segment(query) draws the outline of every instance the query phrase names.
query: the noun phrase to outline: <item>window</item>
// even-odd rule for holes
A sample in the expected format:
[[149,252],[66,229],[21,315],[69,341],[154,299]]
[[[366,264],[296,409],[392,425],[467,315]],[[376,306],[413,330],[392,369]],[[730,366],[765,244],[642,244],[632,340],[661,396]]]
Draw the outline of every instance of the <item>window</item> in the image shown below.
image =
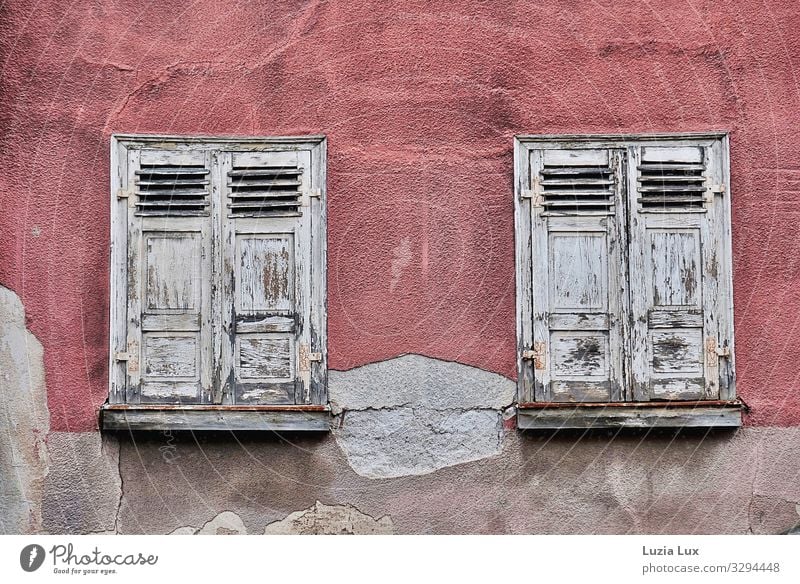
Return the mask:
[[150,428],[314,430],[327,430],[325,319],[325,140],[321,137],[251,139],[177,138],[154,136],[116,136],[112,138],[112,215],[110,375],[110,400],[103,410],[103,426],[108,429]]
[[520,428],[559,428],[637,426],[738,426],[742,422],[734,384],[729,172],[727,135],[721,134],[701,135],[618,137],[563,136],[559,137],[519,137],[516,141],[516,230],[518,338],[518,420]]

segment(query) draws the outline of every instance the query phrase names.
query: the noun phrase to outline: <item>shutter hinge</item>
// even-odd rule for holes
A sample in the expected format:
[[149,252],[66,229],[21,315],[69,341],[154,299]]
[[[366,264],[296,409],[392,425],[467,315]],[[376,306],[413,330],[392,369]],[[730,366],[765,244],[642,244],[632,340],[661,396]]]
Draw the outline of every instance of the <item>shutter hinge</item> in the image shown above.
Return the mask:
[[309,207],[312,197],[317,199],[321,198],[321,189],[317,188],[318,189],[308,189],[303,192],[302,199],[302,207]]
[[546,344],[543,342],[533,342],[533,350],[523,350],[521,356],[523,360],[533,360],[535,369],[541,370],[546,368]]
[[116,195],[118,200],[119,199],[128,199],[130,194],[130,191],[126,189],[120,188],[119,188]]
[[706,192],[706,203],[711,204],[713,203],[715,195],[720,196],[724,195],[726,189],[724,184],[708,184]]
[[131,358],[131,354],[127,352],[121,352],[121,351],[115,353],[114,357],[116,361],[129,361]]
[[521,199],[531,199],[531,203],[533,207],[541,207],[543,204],[543,195],[541,183],[538,176],[533,179],[533,189],[523,189],[521,193]]
[[299,349],[299,371],[310,371],[312,362],[322,362],[322,352],[311,352],[308,344],[300,344]]

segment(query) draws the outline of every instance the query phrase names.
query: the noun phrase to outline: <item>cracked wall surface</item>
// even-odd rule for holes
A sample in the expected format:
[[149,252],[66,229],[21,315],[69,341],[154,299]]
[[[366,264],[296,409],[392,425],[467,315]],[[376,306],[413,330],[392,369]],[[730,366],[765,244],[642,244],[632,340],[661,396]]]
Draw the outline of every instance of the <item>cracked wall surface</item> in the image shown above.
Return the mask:
[[394,530],[391,518],[386,516],[375,519],[350,505],[326,505],[318,501],[311,508],[293,513],[282,520],[267,525],[264,531],[264,535],[338,535],[342,534],[351,535],[387,535],[392,534]]
[[47,446],[45,442],[49,429],[49,416],[45,383],[42,345],[26,328],[24,308],[18,296],[6,288],[0,286],[0,533],[6,534],[36,532],[42,527],[41,495],[47,468]]
[[[264,533],[265,529],[297,532],[309,529],[347,530],[352,521],[342,509],[329,513],[327,507],[351,507],[376,521],[388,516],[394,533],[542,533],[546,534],[683,533],[711,534],[784,533],[798,524],[800,445],[796,430],[783,428],[750,428],[731,433],[658,433],[625,435],[612,433],[549,435],[505,433],[501,455],[441,468],[426,474],[374,479],[354,471],[335,439],[304,436],[269,437],[265,435],[217,436],[149,436],[120,438],[120,471],[125,485],[118,523],[119,533],[194,533],[222,528],[231,532]],[[170,456],[162,456],[167,440],[173,450]]]
[[449,466],[476,460],[500,454],[502,442],[501,410],[514,401],[515,383],[502,376],[458,363],[442,361],[418,355],[407,355],[342,372],[332,370],[329,375],[329,391],[332,408],[340,417],[333,434],[352,468],[360,475],[371,478],[385,478],[428,473]]
[[117,514],[122,495],[122,481],[119,470],[119,447],[116,439],[93,432],[71,433],[65,432],[51,432],[47,438],[48,454],[48,472],[45,479],[43,495],[43,529],[50,533],[80,534],[91,533],[114,533],[116,529]]
[[[798,43],[800,12],[789,2],[704,3],[664,0],[655,10],[659,18],[644,18],[638,1],[618,0],[614,19],[599,19],[592,3],[495,4],[483,2],[426,3],[401,11],[397,4],[302,1],[293,4],[237,3],[220,12],[215,2],[201,0],[179,21],[169,3],[147,2],[135,16],[125,4],[77,0],[67,5],[20,0],[2,5],[0,44],[0,281],[25,300],[0,287],[0,504],[0,531],[74,533],[263,532],[267,525],[295,524],[344,506],[372,518],[390,517],[397,533],[779,533],[797,526],[800,402],[792,337],[800,312],[800,240],[791,207],[798,198],[796,152],[800,146],[800,112],[791,51]],[[503,409],[512,402],[516,359],[513,208],[514,134],[693,132],[730,130],[738,391],[751,408],[744,429],[733,434],[529,436],[502,427]],[[324,134],[328,137],[328,359],[336,427],[330,437],[170,435],[99,437],[95,414],[108,395],[109,136],[124,133],[262,136]]]

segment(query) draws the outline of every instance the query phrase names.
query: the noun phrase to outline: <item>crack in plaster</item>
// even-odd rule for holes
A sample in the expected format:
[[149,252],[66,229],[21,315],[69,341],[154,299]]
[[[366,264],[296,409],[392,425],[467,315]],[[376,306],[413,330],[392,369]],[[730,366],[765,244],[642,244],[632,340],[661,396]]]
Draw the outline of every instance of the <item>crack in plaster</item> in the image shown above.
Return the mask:
[[26,327],[24,306],[20,298],[11,290],[0,286],[0,389],[2,414],[4,428],[0,428],[0,483],[3,508],[0,529],[3,533],[34,533],[42,530],[42,494],[48,470],[48,446],[46,440],[50,427],[45,380],[43,346]]
[[419,355],[406,355],[346,371],[330,371],[329,391],[333,412],[339,417],[332,433],[352,469],[361,476],[375,479],[427,474],[443,468],[498,455],[502,451],[503,433],[503,415],[515,398],[516,384],[505,377],[463,364],[439,360]]
[[320,535],[335,535],[339,534],[358,535],[367,535],[394,534],[394,528],[393,521],[389,515],[385,515],[377,519],[349,504],[335,505],[326,505],[317,500],[313,506],[307,509],[291,513],[284,519],[270,523],[265,527],[264,534],[269,535],[311,534]]

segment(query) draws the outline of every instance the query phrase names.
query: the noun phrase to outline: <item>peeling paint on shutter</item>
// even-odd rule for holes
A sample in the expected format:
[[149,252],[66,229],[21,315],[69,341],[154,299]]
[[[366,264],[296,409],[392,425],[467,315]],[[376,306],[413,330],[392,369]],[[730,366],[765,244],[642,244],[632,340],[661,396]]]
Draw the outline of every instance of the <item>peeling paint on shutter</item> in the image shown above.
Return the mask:
[[622,398],[623,369],[622,364],[623,326],[624,257],[620,250],[624,242],[624,205],[622,201],[622,159],[618,150],[550,150],[531,151],[531,176],[534,192],[541,195],[541,204],[532,204],[533,312],[533,345],[524,355],[533,369],[535,401],[574,402],[618,401]]
[[308,152],[233,152],[222,155],[221,175],[227,177],[224,204],[228,210],[223,219],[223,267],[222,306],[229,309],[223,313],[223,328],[229,332],[228,338],[222,340],[222,365],[226,399],[238,404],[295,404],[310,403],[311,339],[309,322],[311,314],[311,208],[302,205],[301,197],[310,190],[310,156]]
[[720,356],[732,341],[724,331],[728,325],[720,326],[720,321],[728,318],[727,296],[720,293],[720,262],[725,261],[719,224],[722,219],[722,198],[716,196],[714,186],[722,182],[721,147],[718,143],[711,146],[644,146],[629,148],[629,189],[638,196],[630,196],[630,257],[632,322],[631,345],[634,396],[636,400],[704,400],[720,398]]
[[[131,149],[128,154],[128,184],[136,185],[136,197],[129,202],[128,225],[127,306],[127,351],[117,357],[125,361],[128,374],[126,403],[209,403],[211,396],[210,353],[211,343],[211,222],[207,201],[209,165],[208,154],[201,152],[171,152]],[[174,201],[192,200],[185,205]]]

